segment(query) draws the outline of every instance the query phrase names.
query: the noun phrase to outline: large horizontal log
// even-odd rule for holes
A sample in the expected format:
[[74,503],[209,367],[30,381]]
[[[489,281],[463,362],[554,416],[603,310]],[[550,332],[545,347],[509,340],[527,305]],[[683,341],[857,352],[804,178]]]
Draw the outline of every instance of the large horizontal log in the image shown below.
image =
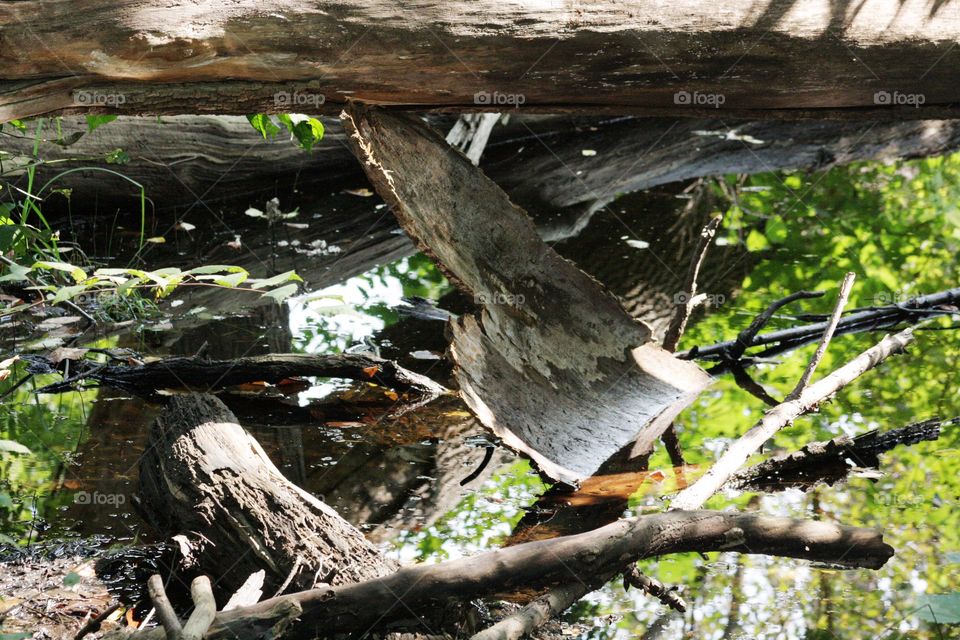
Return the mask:
[[0,3],[0,121],[39,114],[98,110],[137,114],[200,112],[241,114],[262,111],[332,111],[350,100],[412,108],[584,110],[670,114],[811,115],[926,117],[932,114],[957,114],[960,88],[953,80],[959,57],[960,15],[949,6],[930,5],[923,0],[867,0],[861,3],[779,0],[760,5],[750,0],[593,2],[586,4],[512,3],[493,0],[442,2],[244,0],[227,4],[148,0],[7,0]]
[[[894,553],[877,531],[822,522],[724,512],[694,511],[665,513],[623,520],[580,535],[527,543],[440,564],[409,566],[383,578],[339,587],[322,588],[272,599],[219,614],[205,639],[245,640],[298,612],[300,621],[287,630],[289,640],[312,639],[336,634],[397,628],[416,629],[449,602],[512,595],[519,591],[530,597],[546,587],[567,584],[574,575],[594,589],[629,563],[644,558],[691,551],[725,551],[773,555],[839,564],[849,567],[880,568]],[[165,637],[160,629],[142,634],[143,640],[158,640]]]

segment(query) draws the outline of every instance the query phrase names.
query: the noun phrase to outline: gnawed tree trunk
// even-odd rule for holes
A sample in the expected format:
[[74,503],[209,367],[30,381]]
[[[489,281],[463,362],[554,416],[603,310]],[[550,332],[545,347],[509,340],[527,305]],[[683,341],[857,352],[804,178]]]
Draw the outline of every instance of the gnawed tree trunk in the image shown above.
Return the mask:
[[[954,81],[960,20],[953,8],[914,0],[867,0],[861,3],[776,0],[761,6],[751,0],[594,2],[587,5],[507,3],[492,0],[436,2],[242,0],[228,4],[148,0],[89,0],[67,3],[10,0],[0,3],[0,70],[0,121],[39,114],[97,109],[135,114],[200,112],[240,114],[281,110],[332,111],[350,100],[413,108],[582,110],[651,113],[807,115],[823,112],[844,118],[879,112],[892,117],[921,117],[930,113],[954,113],[960,90]],[[922,94],[922,103],[896,97]]]
[[709,383],[709,377],[697,367],[687,367],[651,342],[651,329],[631,318],[613,296],[543,243],[529,218],[507,198],[506,194],[439,136],[415,118],[357,109],[343,115],[352,147],[373,184],[411,236],[467,294],[472,294],[483,309],[481,318],[467,315],[452,324],[452,349],[462,396],[481,421],[511,446],[531,456],[548,476],[571,483],[591,475],[610,455],[642,433],[642,438],[654,441],[675,415]]
[[285,479],[256,441],[237,423],[236,419],[217,397],[194,394],[173,397],[152,427],[146,453],[142,457],[140,478],[144,512],[163,535],[185,534],[199,549],[197,555],[202,570],[217,578],[221,587],[232,592],[252,573],[265,569],[267,592],[272,593],[288,582],[291,590],[308,589],[321,582],[340,585],[388,575],[397,565],[383,556],[354,528],[323,502]]

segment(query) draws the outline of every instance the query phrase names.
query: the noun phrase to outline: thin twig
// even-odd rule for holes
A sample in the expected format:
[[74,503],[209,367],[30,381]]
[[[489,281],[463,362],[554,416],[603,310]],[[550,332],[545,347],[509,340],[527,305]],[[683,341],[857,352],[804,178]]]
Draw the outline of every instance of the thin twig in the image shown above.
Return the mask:
[[516,612],[505,617],[495,624],[472,636],[470,640],[516,640],[526,635],[553,617],[564,611],[593,589],[578,580],[569,584],[552,589],[545,594],[532,601]]
[[179,640],[182,636],[183,630],[179,621],[166,594],[163,583],[162,576],[155,574],[148,579],[148,592],[153,603],[159,620],[166,633],[167,640]]
[[75,636],[73,640],[81,640],[88,634],[99,631],[103,621],[117,610],[121,606],[121,602],[115,602],[98,615],[87,622],[78,632]]
[[852,272],[848,272],[845,276],[840,288],[836,304],[815,352],[795,387],[784,399],[788,401],[798,398],[808,384],[822,359],[833,336],[849,297],[856,275]]
[[[677,303],[674,316],[666,332],[662,347],[671,353],[676,350],[693,310],[704,300],[705,296],[697,295],[697,282],[700,269],[704,261],[711,242],[723,220],[722,215],[710,219],[700,233],[699,241],[685,278],[683,295],[685,299]],[[684,467],[685,461],[677,433],[675,423],[671,422],[661,435],[661,439],[664,444],[674,467]]]
[[890,356],[902,352],[913,339],[913,330],[909,328],[899,333],[887,337],[846,364],[817,382],[806,387],[797,399],[786,401],[768,411],[760,421],[729,447],[704,476],[691,486],[679,493],[670,506],[671,510],[689,510],[699,508],[726,483],[729,478],[746,462],[749,457],[782,428],[790,424],[799,416],[812,410],[819,404],[863,374],[877,366]]
[[[764,326],[770,321],[777,310],[790,303],[799,299],[806,299],[824,296],[824,291],[799,291],[773,302],[761,313],[757,316],[747,328],[739,334],[733,344],[726,350],[725,357],[731,360],[737,360],[742,356],[746,349],[753,345],[755,337]],[[703,349],[697,352],[702,353]]]
[[685,612],[688,607],[675,588],[667,588],[659,581],[641,573],[635,565],[630,565],[623,573],[625,591],[629,587],[635,587],[656,598],[663,604],[679,612]]
[[718,228],[722,221],[722,216],[711,218],[701,231],[699,242],[687,273],[682,294],[684,299],[676,305],[675,313],[667,330],[663,342],[663,348],[670,352],[674,352],[685,329],[687,323],[693,311],[705,298],[697,295],[697,282],[700,269],[703,263],[712,240],[716,234]]

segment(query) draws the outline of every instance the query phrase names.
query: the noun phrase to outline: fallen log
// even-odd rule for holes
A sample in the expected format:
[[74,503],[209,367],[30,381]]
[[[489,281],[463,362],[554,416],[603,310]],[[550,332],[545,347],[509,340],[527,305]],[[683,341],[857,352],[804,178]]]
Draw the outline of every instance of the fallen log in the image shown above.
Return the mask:
[[[287,628],[286,640],[304,640],[344,633],[368,633],[376,631],[424,630],[433,624],[433,615],[452,602],[523,594],[526,601],[552,586],[568,584],[574,575],[592,588],[601,586],[602,580],[627,564],[640,559],[688,551],[726,551],[783,556],[855,567],[880,568],[894,553],[877,531],[822,522],[723,512],[695,511],[665,513],[623,520],[584,534],[522,544],[440,564],[409,566],[390,575],[350,585],[326,587],[266,600],[257,604],[219,613],[204,639],[251,640],[277,622],[287,620],[295,609],[300,619]],[[136,639],[157,640],[164,638],[164,631],[157,629],[137,634]]]
[[219,399],[208,395],[192,394],[174,396],[154,423],[140,467],[140,490],[144,515],[163,536],[185,535],[190,541],[201,570],[216,578],[218,587],[232,593],[255,571],[266,570],[265,587],[269,593],[288,588],[295,590],[308,589],[320,583],[341,585],[388,575],[397,567],[364,539],[363,535],[323,502],[287,480]]
[[483,308],[481,318],[466,314],[451,324],[453,339],[451,348],[461,393],[473,412],[509,446],[528,454],[547,476],[570,483],[589,477],[608,457],[637,436],[655,441],[675,416],[709,384],[709,376],[652,343],[651,327],[633,320],[611,293],[544,244],[526,213],[511,203],[505,193],[435,132],[413,117],[356,108],[342,114],[351,145],[373,185],[391,208],[406,231],[454,282]]
[[72,363],[69,376],[62,381],[40,388],[37,393],[57,393],[75,389],[78,383],[90,381],[144,395],[153,395],[156,391],[166,389],[182,389],[199,392],[206,392],[244,383],[259,382],[277,383],[298,376],[310,376],[351,379],[372,382],[416,395],[415,399],[420,405],[446,392],[444,388],[426,377],[403,368],[390,361],[371,355],[343,353],[324,355],[300,354],[271,354],[223,360],[209,360],[192,357],[172,357],[152,361],[118,364],[100,363],[85,358],[51,361],[50,357],[26,355],[24,359],[29,360],[28,373],[63,373],[61,363],[68,361]]
[[953,77],[960,55],[956,47],[960,22],[951,7],[914,0],[867,0],[855,7],[827,6],[815,0],[773,0],[767,3],[682,0],[667,5],[653,1],[597,2],[581,5],[496,2],[431,2],[243,0],[227,4],[148,0],[89,0],[80,4],[30,0],[0,2],[0,121],[40,114],[91,111],[145,114],[197,112],[242,114],[284,110],[333,112],[349,100],[415,109],[598,111],[734,116],[806,116],[916,118],[938,113],[955,115],[960,96]]
[[919,442],[938,440],[943,426],[956,424],[960,419],[949,420],[931,419],[881,433],[878,429],[853,437],[844,435],[825,442],[813,442],[794,452],[772,458],[733,475],[726,485],[731,489],[772,492],[795,488],[806,490],[820,483],[832,484],[844,480],[852,472],[869,469],[878,469],[880,465],[879,455],[899,446],[908,446]]

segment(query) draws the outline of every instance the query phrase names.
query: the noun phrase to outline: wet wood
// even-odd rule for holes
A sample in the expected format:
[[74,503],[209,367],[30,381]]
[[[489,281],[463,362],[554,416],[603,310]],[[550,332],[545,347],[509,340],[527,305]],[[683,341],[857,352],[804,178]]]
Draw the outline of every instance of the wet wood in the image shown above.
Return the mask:
[[651,329],[630,317],[613,295],[542,242],[528,216],[509,201],[505,193],[437,134],[415,118],[357,108],[343,115],[352,147],[373,184],[418,246],[434,257],[447,276],[483,307],[482,316],[465,315],[452,324],[452,352],[461,393],[477,417],[509,446],[528,454],[549,477],[571,483],[591,475],[609,456],[638,436],[652,440],[658,437],[670,420],[710,382],[700,367],[692,367],[651,343]]
[[[271,354],[243,357],[226,360],[212,360],[190,357],[169,357],[142,363],[116,364],[100,364],[87,359],[74,361],[69,378],[61,383],[55,383],[43,388],[42,393],[54,393],[68,390],[81,381],[94,381],[102,385],[111,386],[146,395],[165,389],[182,389],[201,393],[245,383],[261,382],[276,383],[299,376],[312,376],[332,378],[346,378],[375,383],[412,394],[407,400],[422,403],[433,399],[446,392],[443,387],[426,377],[403,368],[390,361],[371,355],[343,353],[323,355],[303,354]],[[58,372],[57,365],[40,356],[31,356],[31,372]]]
[[308,589],[319,583],[341,585],[390,574],[397,567],[364,539],[363,535],[323,502],[285,479],[257,442],[237,422],[235,417],[217,398],[208,395],[194,394],[173,397],[155,422],[139,469],[144,513],[163,536],[186,535],[198,549],[196,555],[202,571],[216,578],[218,587],[232,593],[254,572],[266,570],[265,588],[270,594],[288,582],[290,590]]
[[[605,0],[582,5],[496,2],[402,2],[346,0],[244,0],[227,4],[148,0],[83,0],[67,3],[44,0],[8,0],[0,3],[0,121],[39,114],[97,110],[139,114],[198,112],[241,114],[291,109],[332,112],[349,99],[404,108],[568,110],[736,115],[861,117],[864,113],[896,118],[922,117],[929,113],[955,114],[960,92],[954,80],[960,19],[952,8],[915,0],[867,0],[863,3],[774,0],[768,3],[685,0],[667,4],[647,0],[624,3]],[[899,100],[895,95],[923,95],[923,102]],[[881,89],[892,96],[888,99],[874,97]]]

